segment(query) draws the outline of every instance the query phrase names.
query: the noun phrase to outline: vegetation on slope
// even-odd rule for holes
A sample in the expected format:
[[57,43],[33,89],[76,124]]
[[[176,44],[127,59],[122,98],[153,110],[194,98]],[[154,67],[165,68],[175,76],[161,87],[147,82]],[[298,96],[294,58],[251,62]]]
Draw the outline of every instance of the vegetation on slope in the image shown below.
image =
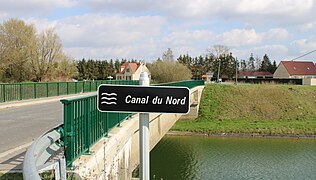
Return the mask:
[[200,106],[199,115],[197,119],[190,121],[178,121],[172,130],[208,133],[248,133],[274,135],[316,135],[316,87],[310,86],[273,85],[229,85],[213,84],[205,86],[202,97]]

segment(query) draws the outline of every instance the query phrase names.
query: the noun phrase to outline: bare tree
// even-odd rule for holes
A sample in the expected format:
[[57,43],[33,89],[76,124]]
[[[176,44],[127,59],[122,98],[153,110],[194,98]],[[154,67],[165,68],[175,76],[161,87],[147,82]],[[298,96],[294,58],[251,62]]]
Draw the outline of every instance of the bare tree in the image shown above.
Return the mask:
[[255,59],[255,71],[258,71],[260,69],[261,63],[262,62],[260,58],[257,56]]
[[42,80],[49,72],[49,71],[53,70],[53,63],[56,62],[61,61],[61,59],[65,57],[62,47],[61,41],[54,29],[49,29],[45,31],[44,31],[38,35],[37,40],[37,58],[31,59],[32,74],[34,77],[36,81],[42,81]]
[[225,57],[228,57],[230,53],[228,47],[223,45],[214,45],[212,49],[208,50],[210,54],[211,53],[215,55],[218,62],[217,76],[217,80],[218,82],[220,78],[221,66],[221,60],[222,58],[225,59]]
[[215,45],[210,49],[208,51],[209,53],[213,53],[216,57],[217,59],[224,56],[228,56],[230,52],[229,53],[230,49],[227,46],[223,45]]
[[165,61],[174,61],[174,56],[172,51],[171,48],[168,48],[166,52],[163,53],[162,59]]

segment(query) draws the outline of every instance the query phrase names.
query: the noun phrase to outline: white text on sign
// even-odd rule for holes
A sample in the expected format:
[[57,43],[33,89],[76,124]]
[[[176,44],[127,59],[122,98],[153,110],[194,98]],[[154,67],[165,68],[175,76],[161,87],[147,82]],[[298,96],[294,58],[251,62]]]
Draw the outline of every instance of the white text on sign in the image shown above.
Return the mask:
[[[163,98],[157,96],[151,100],[151,103],[154,104],[163,104],[163,102],[167,105],[185,105],[186,99],[186,97],[180,98],[175,98],[172,96],[167,96],[165,100],[165,102]],[[149,96],[143,97],[134,97],[130,95],[127,95],[125,98],[125,103],[130,104],[148,104],[149,102]]]

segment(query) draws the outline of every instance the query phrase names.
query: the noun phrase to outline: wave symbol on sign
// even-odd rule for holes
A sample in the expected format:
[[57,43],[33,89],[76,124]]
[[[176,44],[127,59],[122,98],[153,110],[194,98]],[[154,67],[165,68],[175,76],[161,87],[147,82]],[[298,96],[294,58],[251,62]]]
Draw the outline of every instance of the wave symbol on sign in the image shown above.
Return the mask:
[[116,106],[117,102],[116,104],[117,98],[116,99],[117,95],[116,93],[101,93],[101,104],[109,104],[107,105],[115,104]]

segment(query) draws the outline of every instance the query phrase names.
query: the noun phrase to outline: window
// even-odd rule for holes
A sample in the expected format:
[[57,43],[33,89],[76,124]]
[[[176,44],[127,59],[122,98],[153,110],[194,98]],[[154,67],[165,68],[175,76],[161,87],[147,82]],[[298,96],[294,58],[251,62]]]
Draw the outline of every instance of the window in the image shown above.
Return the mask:
[[295,67],[292,68],[295,70],[297,70],[297,68]]
[[127,67],[126,72],[129,73],[130,71],[129,67],[128,69]]
[[307,67],[308,72],[310,69],[310,67]]

